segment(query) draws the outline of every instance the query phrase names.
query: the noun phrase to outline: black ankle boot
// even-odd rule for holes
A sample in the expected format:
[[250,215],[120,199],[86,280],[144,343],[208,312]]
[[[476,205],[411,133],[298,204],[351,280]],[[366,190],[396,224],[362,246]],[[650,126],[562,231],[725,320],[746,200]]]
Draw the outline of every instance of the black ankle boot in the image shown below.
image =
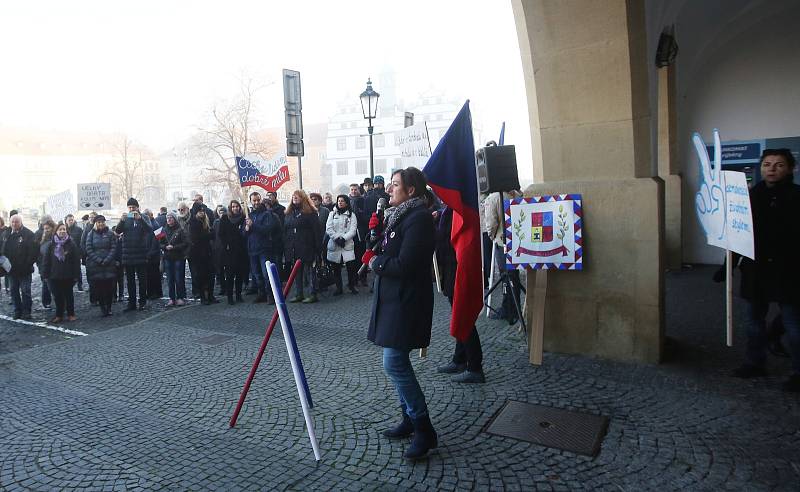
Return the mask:
[[391,439],[396,439],[405,438],[411,436],[415,430],[411,419],[401,407],[402,421],[398,424],[391,428],[382,432],[384,436]]
[[238,303],[244,302],[241,292],[237,292],[235,298],[236,302],[240,302]]
[[229,294],[228,296],[227,294],[227,301],[229,305],[233,305],[235,304],[234,300],[233,295]]
[[429,450],[436,448],[438,445],[438,437],[427,414],[423,417],[412,420],[414,431],[411,444],[404,453],[404,457],[412,460],[422,458],[427,454]]

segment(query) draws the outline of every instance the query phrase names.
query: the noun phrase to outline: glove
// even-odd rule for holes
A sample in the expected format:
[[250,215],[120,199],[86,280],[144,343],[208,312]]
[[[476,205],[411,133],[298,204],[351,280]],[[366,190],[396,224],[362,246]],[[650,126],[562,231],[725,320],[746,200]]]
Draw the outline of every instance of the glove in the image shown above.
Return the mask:
[[368,224],[368,228],[372,230],[377,228],[379,224],[379,220],[377,216],[377,213],[373,212]]
[[366,265],[370,265],[370,260],[376,256],[377,256],[375,252],[371,250],[367,250],[363,255],[361,259],[361,262]]
[[345,246],[346,242],[347,241],[343,238],[341,237],[334,239],[335,244],[342,248]]

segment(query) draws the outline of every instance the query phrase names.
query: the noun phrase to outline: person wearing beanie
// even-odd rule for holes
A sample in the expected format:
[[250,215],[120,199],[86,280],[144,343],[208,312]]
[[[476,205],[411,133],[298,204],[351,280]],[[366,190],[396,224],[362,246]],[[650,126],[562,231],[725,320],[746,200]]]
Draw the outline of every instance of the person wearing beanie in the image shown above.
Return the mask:
[[111,308],[114,297],[114,284],[117,275],[116,268],[116,257],[118,242],[115,235],[106,225],[106,218],[102,215],[96,215],[93,219],[93,223],[88,228],[88,232],[84,239],[86,273],[90,288],[90,292],[94,293],[95,298],[101,309],[102,316],[106,317],[112,315]]
[[138,209],[138,201],[131,197],[128,201],[128,212],[122,215],[116,227],[117,234],[121,234],[121,263],[124,268],[127,279],[128,305],[124,311],[131,311],[136,310],[137,279],[138,276],[139,298],[139,309],[144,310],[147,302],[147,264],[154,239],[153,231],[143,219]]
[[167,281],[169,296],[168,307],[184,305],[186,299],[185,276],[186,255],[189,244],[188,239],[188,233],[179,225],[177,213],[169,212],[166,216],[165,234],[159,243],[164,254],[164,269],[167,276]]

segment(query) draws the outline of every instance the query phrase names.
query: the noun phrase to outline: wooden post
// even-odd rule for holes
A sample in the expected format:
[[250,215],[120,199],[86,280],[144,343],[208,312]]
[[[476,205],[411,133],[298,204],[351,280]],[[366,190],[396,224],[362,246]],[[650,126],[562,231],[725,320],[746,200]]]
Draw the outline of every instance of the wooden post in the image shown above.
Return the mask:
[[726,342],[728,347],[731,347],[733,343],[733,310],[732,306],[733,278],[732,253],[730,250],[726,250]]
[[548,270],[536,270],[534,275],[533,302],[531,308],[531,321],[529,325],[530,340],[529,341],[529,362],[535,365],[541,365],[543,360],[543,333],[544,329],[547,281]]

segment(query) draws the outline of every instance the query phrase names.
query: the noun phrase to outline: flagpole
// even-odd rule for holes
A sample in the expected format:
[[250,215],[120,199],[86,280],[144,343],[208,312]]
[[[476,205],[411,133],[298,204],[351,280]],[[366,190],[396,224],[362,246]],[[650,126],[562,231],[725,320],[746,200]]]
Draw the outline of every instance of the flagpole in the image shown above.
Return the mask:
[[733,346],[733,315],[732,302],[733,282],[732,277],[733,273],[732,260],[732,254],[731,250],[726,250],[726,342],[728,347]]

